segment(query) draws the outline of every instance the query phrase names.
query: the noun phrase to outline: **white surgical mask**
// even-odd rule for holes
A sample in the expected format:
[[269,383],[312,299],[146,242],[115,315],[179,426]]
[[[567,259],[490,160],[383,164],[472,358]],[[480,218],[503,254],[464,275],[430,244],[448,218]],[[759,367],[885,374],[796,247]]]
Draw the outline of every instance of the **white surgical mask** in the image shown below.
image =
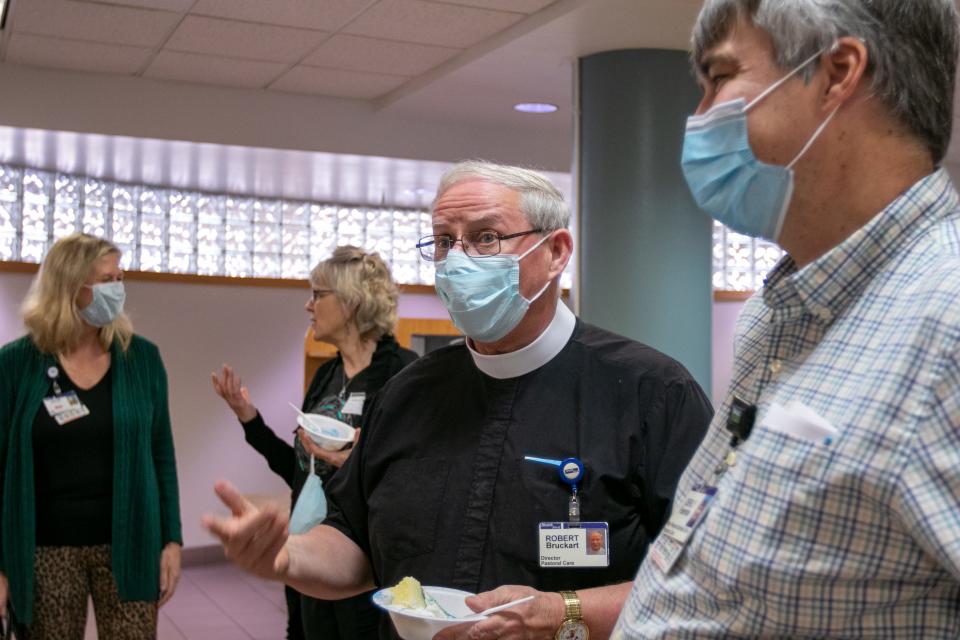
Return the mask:
[[92,290],[93,298],[90,304],[79,311],[82,318],[90,324],[96,327],[102,327],[108,325],[122,313],[125,300],[125,289],[122,281],[113,281],[91,285],[84,285]]

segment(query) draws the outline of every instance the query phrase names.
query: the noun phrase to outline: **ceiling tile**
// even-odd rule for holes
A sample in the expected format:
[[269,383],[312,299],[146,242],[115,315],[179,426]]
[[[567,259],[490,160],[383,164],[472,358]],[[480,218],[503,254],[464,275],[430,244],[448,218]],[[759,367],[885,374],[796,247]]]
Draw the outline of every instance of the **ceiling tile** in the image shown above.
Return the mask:
[[54,36],[109,43],[148,47],[159,46],[181,18],[179,14],[171,12],[131,8],[113,5],[97,4],[67,0],[28,0],[15,3],[13,14],[9,17],[8,26],[15,32]]
[[292,69],[270,86],[271,90],[349,98],[374,98],[389,92],[404,83],[408,79],[402,76],[346,71],[301,65]]
[[298,61],[330,34],[325,32],[257,24],[188,15],[167,42],[164,49],[236,57],[255,60],[292,63]]
[[459,48],[467,48],[505,29],[523,18],[521,14],[487,10],[418,0],[383,0],[346,27],[343,32],[348,33],[402,41]]
[[447,4],[452,4],[480,8],[515,12],[527,14],[532,14],[556,2],[558,0],[434,0]]
[[198,0],[191,11],[192,14],[218,17],[269,24],[333,31],[338,30],[377,0],[202,0]]
[[153,51],[149,48],[145,48],[103,44],[94,42],[37,36],[19,33],[13,33],[7,48],[6,62],[43,67],[120,74],[134,74],[146,63]]
[[189,82],[247,88],[263,88],[284,71],[287,65],[282,63],[264,62],[169,51],[161,51],[144,74],[148,77]]
[[314,52],[303,61],[305,64],[356,71],[368,71],[388,74],[412,76],[421,74],[459,53],[458,49],[376,39],[344,34],[337,34],[325,42]]
[[70,0],[83,3],[95,2],[99,4],[108,4],[129,6],[143,8],[173,11],[181,13],[185,13],[194,4],[195,0]]

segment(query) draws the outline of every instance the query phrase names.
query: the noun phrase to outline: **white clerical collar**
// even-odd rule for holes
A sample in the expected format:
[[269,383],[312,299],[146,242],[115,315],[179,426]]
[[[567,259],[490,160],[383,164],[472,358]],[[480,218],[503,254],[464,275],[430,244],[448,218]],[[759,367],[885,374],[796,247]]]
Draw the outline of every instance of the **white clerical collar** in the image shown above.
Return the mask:
[[576,317],[563,302],[558,300],[555,316],[543,333],[533,342],[519,350],[503,354],[491,355],[481,354],[474,350],[470,340],[465,341],[476,366],[485,374],[496,379],[507,379],[521,376],[536,370],[550,361],[564,348],[572,335],[576,324]]

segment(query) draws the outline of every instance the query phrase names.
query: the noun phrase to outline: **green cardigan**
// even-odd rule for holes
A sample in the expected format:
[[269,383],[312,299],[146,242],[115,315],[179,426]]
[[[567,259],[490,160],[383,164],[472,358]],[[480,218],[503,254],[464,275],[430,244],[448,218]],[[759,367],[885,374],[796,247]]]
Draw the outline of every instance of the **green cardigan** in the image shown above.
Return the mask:
[[[112,519],[112,568],[122,600],[157,601],[159,592],[159,564],[162,547],[169,542],[182,543],[174,450],[169,414],[166,373],[156,345],[135,335],[126,353],[115,343],[111,349],[114,462]],[[57,363],[53,356],[40,352],[27,336],[0,347],[0,522],[0,570],[8,576],[12,607],[20,623],[31,623],[34,591],[35,511],[32,427],[34,419],[50,386],[47,369]]]

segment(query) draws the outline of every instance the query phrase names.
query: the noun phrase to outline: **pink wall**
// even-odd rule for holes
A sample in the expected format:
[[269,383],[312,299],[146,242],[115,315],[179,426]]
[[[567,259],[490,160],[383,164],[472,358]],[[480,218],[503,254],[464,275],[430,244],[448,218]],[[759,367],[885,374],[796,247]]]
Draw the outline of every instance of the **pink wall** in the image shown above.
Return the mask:
[[733,365],[733,340],[736,321],[744,303],[739,302],[715,302],[713,306],[712,323],[712,384],[711,395],[714,406],[718,407],[724,397],[731,378]]

